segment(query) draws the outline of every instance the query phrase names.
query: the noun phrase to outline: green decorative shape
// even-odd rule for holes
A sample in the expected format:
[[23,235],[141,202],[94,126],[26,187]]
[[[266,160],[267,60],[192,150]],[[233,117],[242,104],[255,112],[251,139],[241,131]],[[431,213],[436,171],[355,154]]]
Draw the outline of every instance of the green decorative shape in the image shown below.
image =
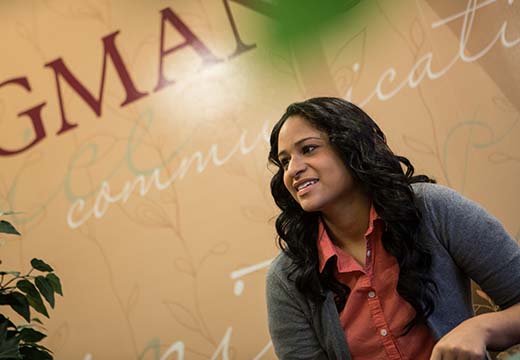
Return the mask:
[[269,30],[271,34],[271,39],[274,45],[284,48],[305,48],[311,46],[319,40],[321,36],[330,30],[338,22],[353,24],[354,20],[354,14],[359,17],[361,13],[352,11],[361,1],[359,0],[326,0],[322,1],[312,0],[279,0],[274,2],[272,7],[273,27]]
[[54,271],[52,267],[44,262],[43,260],[35,258],[34,257],[31,261],[31,264],[34,269],[44,272],[50,272]]
[[58,276],[57,277],[54,273],[50,273],[46,275],[46,279],[49,281],[55,292],[62,296],[63,296],[62,288],[60,280]]
[[159,360],[160,358],[161,345],[159,339],[154,337],[149,342],[138,357],[138,360],[148,359],[151,357],[146,355],[150,352],[152,352],[151,359],[155,360]]
[[46,335],[38,331],[31,328],[25,328],[20,331],[20,340],[25,342],[26,343],[35,343],[40,341],[46,337]]
[[21,235],[14,227],[13,225],[8,222],[4,220],[0,220],[0,233],[4,233],[11,234]]
[[18,271],[0,271],[0,275],[12,275],[16,277],[20,276],[21,273]]
[[52,286],[49,281],[48,279],[43,276],[37,276],[35,279],[35,284],[38,289],[43,296],[53,309],[55,305],[54,290]]
[[21,212],[7,211],[0,211],[0,216],[9,215],[18,214]]
[[509,357],[503,359],[505,360],[520,360],[520,354],[515,354]]
[[40,313],[49,318],[47,310],[39,293],[37,289],[30,281],[26,280],[21,280],[16,283],[16,287],[26,294],[29,305],[35,310]]

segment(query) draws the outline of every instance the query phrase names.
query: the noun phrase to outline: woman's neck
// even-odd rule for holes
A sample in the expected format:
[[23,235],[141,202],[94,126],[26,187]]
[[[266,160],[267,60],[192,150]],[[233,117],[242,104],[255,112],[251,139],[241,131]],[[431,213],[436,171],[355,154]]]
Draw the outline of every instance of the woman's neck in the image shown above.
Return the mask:
[[365,244],[365,234],[369,224],[371,203],[370,198],[364,194],[360,193],[358,195],[327,211],[322,212],[322,217],[327,229],[329,235],[334,243],[341,248],[345,250],[349,249],[353,244]]

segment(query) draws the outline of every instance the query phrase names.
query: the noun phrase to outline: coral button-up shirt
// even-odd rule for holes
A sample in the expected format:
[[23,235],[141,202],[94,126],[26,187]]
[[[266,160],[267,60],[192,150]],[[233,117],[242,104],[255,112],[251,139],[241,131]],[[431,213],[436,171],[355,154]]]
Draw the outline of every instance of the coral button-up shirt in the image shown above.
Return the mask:
[[369,226],[365,234],[366,242],[366,259],[364,268],[350,255],[333,244],[321,220],[319,227],[318,246],[320,273],[324,268],[326,263],[331,257],[336,256],[336,265],[335,274],[337,279],[351,289],[345,306],[339,315],[352,358],[356,360],[398,360],[403,359],[416,360],[429,359],[435,342],[428,327],[423,324],[414,326],[406,335],[401,336],[405,326],[415,315],[415,311],[412,306],[399,295],[396,289],[399,273],[399,267],[395,258],[385,251],[382,242],[382,233],[384,224],[372,207],[370,211],[370,217]]

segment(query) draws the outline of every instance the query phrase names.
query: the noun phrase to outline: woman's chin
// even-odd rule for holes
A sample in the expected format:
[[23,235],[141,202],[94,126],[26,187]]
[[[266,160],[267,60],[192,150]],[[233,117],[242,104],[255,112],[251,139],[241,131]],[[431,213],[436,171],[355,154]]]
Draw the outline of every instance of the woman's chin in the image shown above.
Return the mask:
[[320,211],[321,207],[314,203],[310,202],[307,202],[303,201],[305,202],[300,202],[300,205],[305,212],[316,212]]

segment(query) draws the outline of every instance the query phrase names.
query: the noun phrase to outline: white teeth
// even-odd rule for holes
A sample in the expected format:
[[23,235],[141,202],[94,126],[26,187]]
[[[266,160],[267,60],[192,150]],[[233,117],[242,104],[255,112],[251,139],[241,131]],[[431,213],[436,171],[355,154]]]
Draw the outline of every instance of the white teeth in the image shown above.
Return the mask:
[[309,181],[308,181],[298,186],[297,189],[299,191],[317,182],[317,180],[311,180]]

